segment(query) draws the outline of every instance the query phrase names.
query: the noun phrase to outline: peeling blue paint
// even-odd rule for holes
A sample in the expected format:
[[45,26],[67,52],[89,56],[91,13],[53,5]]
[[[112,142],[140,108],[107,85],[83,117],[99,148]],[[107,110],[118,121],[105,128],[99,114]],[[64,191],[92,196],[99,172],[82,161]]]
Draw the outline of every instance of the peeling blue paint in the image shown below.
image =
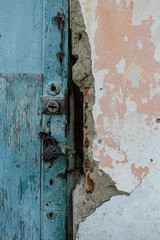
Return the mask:
[[[0,75],[1,92],[0,99],[0,136],[0,167],[0,193],[1,197],[0,202],[1,207],[0,216],[0,222],[1,228],[0,233],[1,239],[12,239],[14,235],[16,239],[40,239],[40,160],[40,141],[37,134],[37,131],[40,127],[41,117],[39,113],[40,99],[42,92],[41,88],[42,84],[42,79],[41,75],[35,74],[10,74],[4,73]],[[34,180],[32,182],[29,176],[34,176]],[[35,158],[36,154],[38,159],[35,164]],[[31,98],[32,100],[32,108],[31,105]]]
[[[41,142],[39,137],[39,133],[42,129],[47,133],[51,132],[52,136],[58,141],[60,147],[66,146],[67,140],[65,134],[67,120],[65,115],[46,115],[41,116],[41,97],[44,95],[49,95],[48,85],[54,83],[59,88],[57,96],[64,96],[67,90],[68,72],[68,0],[53,1],[45,0],[26,1],[22,0],[11,0],[7,1],[1,0],[0,5],[0,72],[6,72],[0,74],[0,183],[0,226],[1,224],[0,237],[3,240],[10,239],[17,240],[21,239],[46,240],[66,240],[66,187],[66,179],[61,179],[58,175],[66,172],[67,162],[66,156],[61,156],[55,161],[53,166],[43,160],[41,156],[42,152]],[[64,16],[63,23],[63,32],[58,26],[54,19],[60,15]],[[49,212],[53,212],[55,218],[48,218]],[[62,58],[58,57],[62,52]]]
[[[43,73],[45,81],[44,80],[43,91],[44,95],[48,95],[48,87],[52,82],[56,86],[58,85],[60,90],[58,96],[62,96],[66,93],[67,89],[68,73],[67,75],[68,67],[68,12],[67,14],[68,6],[68,1],[64,0],[61,0],[57,2],[53,1],[49,1],[43,0],[44,18],[44,60]],[[43,185],[42,198],[42,239],[46,239],[65,240],[66,238],[65,220],[66,216],[66,179],[62,179],[56,176],[60,173],[65,173],[67,165],[67,161],[66,156],[62,156],[55,160],[52,168],[49,168],[50,164],[43,161],[43,167],[42,165],[43,172],[42,181]],[[65,135],[65,131],[67,120],[65,115],[46,116],[46,114],[43,118],[43,128],[46,132],[50,131],[53,137],[60,143],[60,147],[65,146],[67,142]],[[46,213],[50,211],[54,211],[54,219],[48,219]],[[61,62],[57,54],[60,52],[62,48],[64,53],[63,58]],[[59,28],[56,21],[53,20],[60,16],[59,21],[64,23]],[[50,185],[49,179],[53,179],[53,184]],[[47,122],[50,121],[49,127],[47,127]],[[53,225],[49,223],[53,221]]]

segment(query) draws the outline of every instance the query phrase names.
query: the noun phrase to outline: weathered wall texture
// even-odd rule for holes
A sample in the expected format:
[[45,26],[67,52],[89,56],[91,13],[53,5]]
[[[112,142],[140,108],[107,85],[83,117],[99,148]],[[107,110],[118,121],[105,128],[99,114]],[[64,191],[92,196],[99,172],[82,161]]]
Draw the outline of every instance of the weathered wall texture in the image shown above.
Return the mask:
[[[72,72],[73,82],[77,85],[84,96],[84,104],[83,108],[84,114],[84,130],[84,139],[83,143],[84,149],[84,155],[83,164],[84,174],[80,175],[77,168],[77,175],[76,188],[74,192],[73,207],[74,225],[74,229],[76,233],[78,228],[79,222],[83,221],[86,217],[94,211],[96,207],[100,205],[104,202],[110,199],[110,197],[118,193],[118,191],[114,184],[111,180],[106,173],[99,169],[98,163],[94,161],[92,154],[93,139],[95,135],[93,115],[92,113],[95,100],[95,81],[92,72],[91,48],[86,30],[79,0],[72,0],[71,3],[71,15],[72,45],[72,54],[77,61],[73,66]],[[76,159],[78,166],[82,161],[77,154]]]
[[[160,0],[78,0],[72,0],[72,33],[73,55],[79,58],[73,68],[73,80],[85,94],[85,124],[84,135],[85,163],[89,163],[90,167],[84,168],[86,176],[80,179],[74,193],[75,226],[81,221],[77,235],[77,239],[84,240],[97,239],[95,240],[118,239],[160,239],[159,217],[160,213],[159,203],[160,195],[159,185],[160,179],[160,131],[159,127],[160,121],[160,8]],[[79,31],[83,33],[81,40],[75,41],[75,36]],[[108,196],[108,187],[113,188]],[[92,188],[87,189],[89,182]]]

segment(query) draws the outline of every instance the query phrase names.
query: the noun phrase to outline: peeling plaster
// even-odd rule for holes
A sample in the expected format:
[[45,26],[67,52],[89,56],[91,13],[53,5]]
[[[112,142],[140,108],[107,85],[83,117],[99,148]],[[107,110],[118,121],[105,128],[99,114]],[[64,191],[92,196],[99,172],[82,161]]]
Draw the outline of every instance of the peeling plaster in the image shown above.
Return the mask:
[[139,87],[139,83],[138,74],[140,70],[140,68],[138,65],[137,67],[133,67],[130,69],[129,70],[127,73],[127,79],[130,80],[133,87],[138,88]]
[[121,1],[122,0],[116,0],[117,5],[119,5]]
[[[148,215],[145,211],[145,207],[149,208],[149,205],[153,199],[149,196],[147,205],[143,204],[145,200],[146,193],[153,194],[155,201],[155,205],[153,216],[156,215],[156,208],[158,205],[159,193],[156,182],[159,181],[159,177],[160,163],[159,159],[160,153],[160,131],[159,127],[160,117],[160,69],[159,65],[160,57],[160,46],[159,42],[160,36],[160,4],[155,0],[146,1],[142,0],[97,0],[93,1],[89,0],[76,0],[73,7],[77,9],[73,14],[72,24],[73,36],[73,55],[79,57],[76,63],[73,67],[73,80],[80,88],[82,92],[86,93],[85,98],[88,106],[84,108],[85,116],[85,127],[84,132],[88,139],[88,147],[84,149],[85,154],[89,160],[90,164],[92,170],[89,170],[90,178],[94,183],[94,190],[90,193],[86,193],[85,189],[86,183],[85,178],[81,176],[74,192],[74,211],[75,233],[80,222],[80,227],[77,233],[77,239],[88,240],[95,238],[100,240],[113,239],[130,239],[131,227],[127,222],[127,218],[136,224],[133,227],[134,239],[147,239],[147,233],[141,233],[138,225],[135,220],[139,218],[143,228],[143,224],[140,213],[144,216],[144,223],[148,224],[151,219],[151,210]],[[153,222],[148,229],[152,232],[155,230],[155,239],[159,240],[159,232],[155,229],[158,225]],[[83,33],[82,43],[76,42],[75,37],[80,28]],[[133,201],[142,201],[138,203],[142,208],[138,211],[134,212],[135,209]],[[117,221],[119,225],[117,233],[112,231]],[[111,186],[112,192],[107,196],[108,186]],[[119,228],[123,219],[126,224],[123,228]],[[130,197],[116,195],[130,193]],[[105,228],[102,220],[103,219],[109,228]],[[121,211],[118,216],[120,207]]]
[[118,73],[120,73],[124,75],[124,72],[126,65],[124,57],[122,55],[122,59],[117,63],[119,64],[115,65],[116,68]]
[[[73,0],[75,1],[71,1],[71,20],[72,42],[72,54],[77,60],[72,69],[72,74],[73,82],[77,85],[84,96],[84,153],[84,175],[80,175],[77,169],[76,174],[76,187],[73,193],[74,231],[74,235],[76,234],[79,224],[99,206],[104,202],[110,199],[110,198],[118,193],[120,193],[115,186],[114,182],[109,178],[109,176],[98,168],[98,163],[93,160],[92,152],[93,144],[93,140],[95,136],[94,124],[92,110],[93,112],[93,106],[95,102],[95,82],[94,77],[92,73],[92,55],[95,55],[91,51],[91,45],[89,41],[89,36],[86,32],[86,30],[81,10],[81,6],[78,0]],[[83,9],[87,10],[87,6],[92,6],[91,1],[83,1]],[[109,72],[106,68],[104,71],[99,71],[98,75],[103,76]],[[103,82],[98,81],[98,87],[100,92],[102,92]],[[88,11],[87,15],[89,19],[93,17],[92,12]],[[88,23],[89,24],[93,23],[90,20]],[[75,161],[78,161],[78,155]],[[91,25],[88,29],[92,29]]]
[[160,44],[159,40],[160,32],[160,6],[159,1],[155,0],[147,0],[147,5],[145,0],[134,0],[134,7],[133,12],[132,21],[135,26],[141,25],[145,20],[149,20],[150,16],[152,16],[153,22],[152,26],[151,27],[152,35],[151,40],[154,42],[155,46],[155,50],[154,57],[156,61],[160,62]]
[[138,40],[137,43],[137,45],[139,48],[141,50],[143,46],[140,40]]
[[[94,32],[94,41],[90,40],[91,45],[93,74],[95,78],[95,104],[93,108],[93,113],[96,131],[96,137],[93,142],[94,147],[93,152],[94,160],[100,163],[100,168],[108,174],[115,182],[119,190],[123,191],[130,192],[137,187],[144,175],[148,174],[150,166],[150,159],[153,158],[157,163],[158,159],[152,151],[147,155],[145,153],[151,143],[156,147],[156,141],[159,137],[159,128],[156,119],[160,115],[160,111],[158,105],[160,100],[159,93],[159,87],[157,77],[159,73],[159,64],[154,57],[158,44],[154,45],[153,41],[155,20],[158,28],[159,19],[157,15],[159,12],[154,7],[160,8],[160,4],[141,1],[110,1],[98,0],[96,5],[91,9],[97,14],[92,24],[92,35],[89,30],[86,26],[88,35],[93,37]],[[83,13],[86,25],[89,20],[84,8]],[[142,153],[138,151],[141,146],[145,146]],[[151,7],[152,13],[147,5],[155,5]],[[122,161],[126,164],[115,164]],[[139,174],[140,169],[144,169],[141,174]],[[99,140],[101,140],[102,144],[98,144]],[[127,183],[125,183],[125,179],[128,179]],[[106,74],[103,73],[107,70]]]
[[99,170],[97,166],[95,165],[91,174],[91,180],[92,178],[95,182],[95,188],[93,192],[88,194],[85,190],[85,180],[83,177],[79,178],[79,182],[77,182],[77,185],[75,190],[74,191],[73,196],[74,202],[73,207],[74,225],[74,229],[75,235],[77,231],[79,226],[79,223],[85,221],[86,217],[92,214],[98,206],[107,201],[113,196],[114,196],[119,193],[116,188],[114,184],[103,171]]
[[111,239],[114,240],[118,239],[129,240],[133,239],[142,240],[159,240],[160,236],[160,220],[159,216],[160,216],[159,200],[156,195],[160,196],[160,189],[158,184],[155,183],[160,182],[160,176],[158,171],[154,172],[149,174],[142,180],[142,184],[129,196],[120,196],[112,197],[110,201],[105,203],[101,206],[95,210],[93,214],[86,218],[85,222],[80,223],[79,231],[77,234],[77,240],[94,240],[92,239],[101,240]]

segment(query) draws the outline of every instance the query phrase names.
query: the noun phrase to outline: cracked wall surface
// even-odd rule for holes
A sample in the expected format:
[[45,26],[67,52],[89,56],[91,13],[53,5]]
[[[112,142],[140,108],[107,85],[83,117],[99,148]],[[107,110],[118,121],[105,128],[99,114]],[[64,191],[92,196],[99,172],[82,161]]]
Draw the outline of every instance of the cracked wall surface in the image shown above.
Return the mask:
[[73,81],[84,94],[84,175],[80,175],[77,179],[77,183],[74,193],[74,219],[76,238],[81,240],[100,239],[159,239],[160,232],[158,228],[160,221],[158,217],[159,212],[158,207],[160,192],[158,186],[160,175],[160,132],[159,128],[160,116],[160,1],[153,0],[71,0],[72,54],[77,60],[73,68]]
[[[93,158],[92,153],[93,140],[95,135],[93,115],[92,113],[95,100],[95,81],[92,72],[92,66],[91,49],[88,37],[85,26],[80,4],[78,0],[73,0],[75,1],[71,1],[71,26],[72,54],[76,61],[76,62],[73,66],[72,73],[72,77],[75,84],[77,85],[84,96],[84,104],[83,108],[84,114],[84,121],[83,126],[84,136],[83,147],[84,155],[83,164],[84,174],[79,175],[78,168],[76,173],[77,177],[76,182],[76,187],[74,191],[73,198],[73,206],[74,226],[74,230],[76,234],[78,227],[80,222],[82,221],[95,210],[96,207],[101,205],[104,202],[110,199],[111,196],[116,195],[118,191],[114,184],[105,172],[101,171],[98,167],[98,163],[95,162]],[[79,156],[76,156],[76,161],[79,161]]]

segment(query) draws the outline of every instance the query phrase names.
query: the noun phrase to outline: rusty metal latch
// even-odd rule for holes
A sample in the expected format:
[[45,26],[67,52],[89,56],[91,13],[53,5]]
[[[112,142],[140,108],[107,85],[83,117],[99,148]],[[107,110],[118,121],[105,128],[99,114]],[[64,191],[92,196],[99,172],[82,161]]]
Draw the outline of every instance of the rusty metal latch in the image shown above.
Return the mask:
[[61,155],[65,155],[64,154],[60,149],[58,146],[58,142],[49,134],[44,132],[40,132],[39,135],[43,141],[43,160],[47,162],[50,162],[52,165],[56,159]]
[[40,137],[43,141],[43,160],[47,162],[50,162],[52,166],[54,162],[59,156],[64,155],[68,157],[72,157],[75,153],[76,152],[69,147],[64,145],[63,149],[62,151],[58,145],[59,142],[49,134],[45,132],[40,132],[39,135]]

